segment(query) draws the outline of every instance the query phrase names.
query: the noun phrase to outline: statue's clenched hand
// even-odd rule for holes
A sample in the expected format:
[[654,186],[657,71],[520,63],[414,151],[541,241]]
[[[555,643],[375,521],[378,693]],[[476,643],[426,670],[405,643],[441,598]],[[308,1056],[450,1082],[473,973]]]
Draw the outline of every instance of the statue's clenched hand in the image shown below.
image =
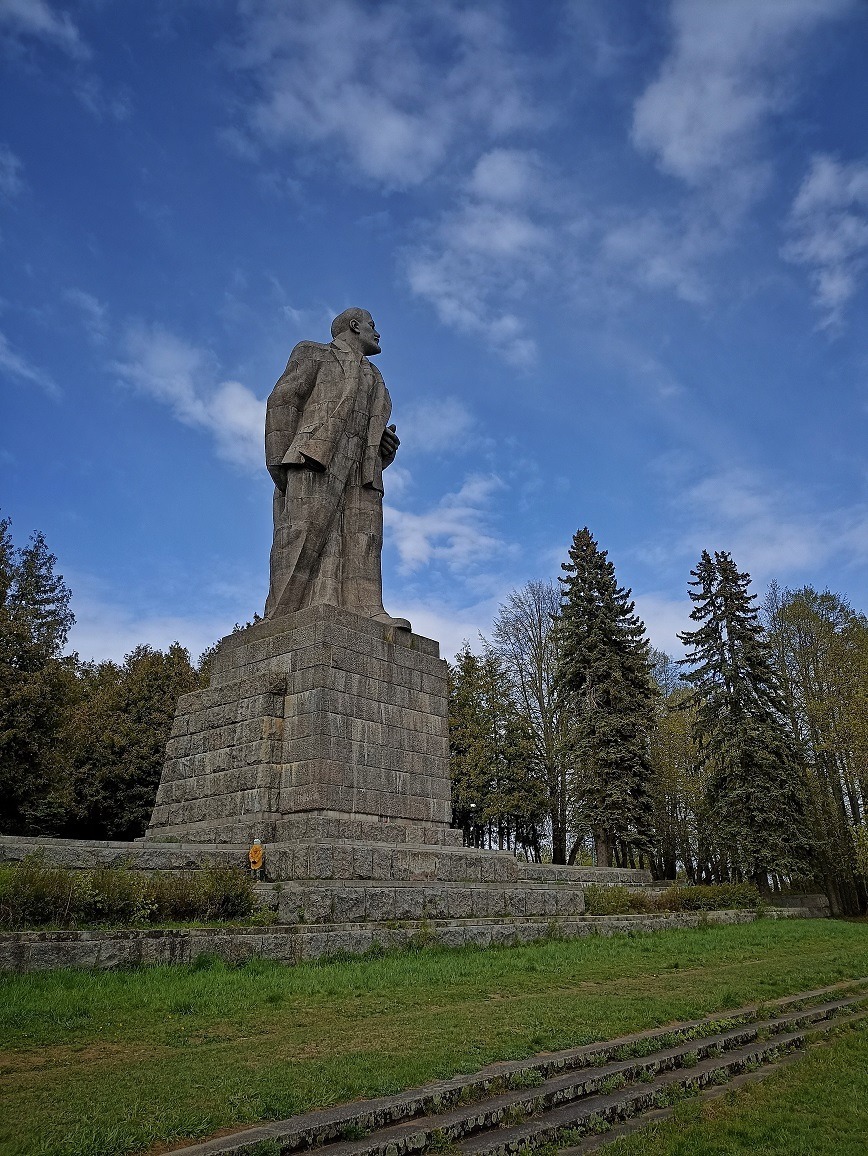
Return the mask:
[[380,442],[380,453],[383,460],[384,467],[389,465],[394,460],[400,441],[395,432],[396,428],[394,424],[389,426],[385,429]]

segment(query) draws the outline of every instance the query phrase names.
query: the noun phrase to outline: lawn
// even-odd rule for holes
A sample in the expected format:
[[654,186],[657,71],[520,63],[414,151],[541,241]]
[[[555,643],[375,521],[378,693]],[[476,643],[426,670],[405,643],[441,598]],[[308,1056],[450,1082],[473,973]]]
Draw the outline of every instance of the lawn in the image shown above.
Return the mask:
[[733,1156],[751,1153],[766,1156],[864,1156],[868,1149],[868,1028],[864,1026],[847,1030],[827,1044],[811,1046],[807,1054],[769,1076],[766,1080],[709,1102],[685,1101],[671,1120],[651,1126],[604,1149],[608,1156]]
[[196,965],[95,973],[64,971],[0,979],[0,1151],[5,1155],[103,1156],[159,1149],[160,1141],[204,1136],[228,1126],[289,1115],[316,1106],[395,1091],[490,1062],[593,1041],[868,974],[868,925],[835,921],[760,921],[749,925],[598,939],[547,942],[519,948],[442,950],[294,967],[256,961],[236,970],[207,959]]

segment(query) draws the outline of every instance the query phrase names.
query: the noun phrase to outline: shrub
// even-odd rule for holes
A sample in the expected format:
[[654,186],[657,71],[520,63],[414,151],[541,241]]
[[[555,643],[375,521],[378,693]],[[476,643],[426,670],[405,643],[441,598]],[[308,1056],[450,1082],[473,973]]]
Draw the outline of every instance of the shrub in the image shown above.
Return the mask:
[[50,925],[65,927],[110,923],[210,921],[241,919],[250,916],[256,907],[252,879],[243,869],[231,867],[209,867],[187,872],[138,872],[125,868],[99,868],[92,871],[74,871],[46,864],[39,853],[25,857],[20,864],[0,867],[0,927],[12,929]]
[[585,888],[586,913],[592,915],[610,915],[643,913],[656,910],[655,897],[622,885],[598,885],[592,884]]
[[676,884],[657,894],[636,890],[620,885],[590,885],[585,888],[586,914],[593,915],[640,914],[662,912],[722,910],[727,909],[758,909],[762,906],[760,893],[754,884],[688,885]]
[[755,885],[747,883],[734,884],[702,885],[689,886],[676,884],[669,888],[659,896],[661,910],[678,911],[702,911],[732,909],[757,909],[761,903],[760,893]]

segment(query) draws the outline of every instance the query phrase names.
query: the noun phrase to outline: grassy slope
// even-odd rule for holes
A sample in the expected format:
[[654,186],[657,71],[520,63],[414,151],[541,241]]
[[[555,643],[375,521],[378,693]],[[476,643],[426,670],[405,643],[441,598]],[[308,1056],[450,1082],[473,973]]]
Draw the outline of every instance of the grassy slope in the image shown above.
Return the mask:
[[490,951],[439,951],[293,968],[258,962],[240,969],[176,967],[112,973],[46,973],[0,980],[0,1153],[90,1156],[138,1151],[164,1138],[204,1135],[233,1124],[296,1113],[310,1107],[394,1091],[459,1071],[471,1071],[494,1058],[515,1057],[610,1037],[868,973],[868,925],[832,921],[761,922],[747,926],[553,943]]
[[732,1156],[751,1153],[766,1156],[864,1156],[868,1149],[868,1028],[864,1026],[846,1031],[827,1045],[812,1046],[808,1053],[758,1084],[705,1104],[687,1101],[680,1105],[673,1119],[650,1127],[603,1150],[610,1156]]

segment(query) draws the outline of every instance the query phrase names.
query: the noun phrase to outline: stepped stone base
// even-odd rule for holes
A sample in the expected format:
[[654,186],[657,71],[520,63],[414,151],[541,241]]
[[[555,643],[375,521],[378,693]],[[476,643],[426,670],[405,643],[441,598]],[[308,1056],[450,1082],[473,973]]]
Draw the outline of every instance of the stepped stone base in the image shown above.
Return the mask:
[[284,842],[300,836],[299,815],[335,824],[333,837],[368,837],[370,827],[402,825],[407,839],[424,844],[455,842],[456,833],[449,829],[451,814],[448,739],[446,667],[435,641],[362,618],[335,607],[319,606],[277,620],[262,622],[223,639],[213,660],[210,688],[181,697],[166,752],[166,760],[147,839],[170,838],[194,842]]
[[[201,953],[215,954],[235,964],[257,957],[290,964],[337,955],[361,954],[377,947],[392,949],[431,943],[452,948],[471,944],[479,947],[516,945],[550,937],[569,938],[603,936],[753,922],[758,916],[752,911],[723,911],[719,912],[688,912],[660,915],[602,917],[446,920],[394,923],[306,925],[236,928],[189,928],[0,933],[0,972],[25,972],[67,967],[99,969],[194,962]],[[816,917],[816,911],[807,908],[767,909],[764,918],[784,919]]]

